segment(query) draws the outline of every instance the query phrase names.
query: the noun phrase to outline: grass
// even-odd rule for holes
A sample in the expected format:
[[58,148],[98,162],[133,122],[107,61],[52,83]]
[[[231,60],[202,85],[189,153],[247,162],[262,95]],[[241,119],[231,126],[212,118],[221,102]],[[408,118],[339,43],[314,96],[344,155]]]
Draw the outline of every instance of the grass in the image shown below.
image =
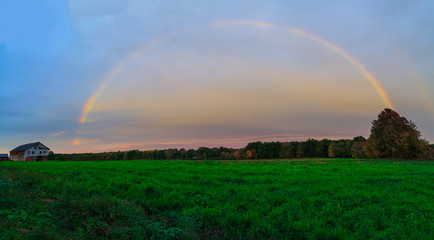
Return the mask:
[[294,160],[246,161],[134,161],[78,162],[0,162],[0,240],[7,239],[431,239],[434,234],[434,162],[424,161],[361,160],[343,159],[299,159]]

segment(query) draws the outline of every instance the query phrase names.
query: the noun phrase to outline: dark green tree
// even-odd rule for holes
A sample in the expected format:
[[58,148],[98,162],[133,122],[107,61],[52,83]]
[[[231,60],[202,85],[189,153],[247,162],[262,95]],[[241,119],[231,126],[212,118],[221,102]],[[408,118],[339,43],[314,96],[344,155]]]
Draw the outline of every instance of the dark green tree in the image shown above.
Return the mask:
[[351,151],[352,141],[350,140],[346,140],[342,139],[342,140],[332,142],[329,147],[328,153],[329,151],[329,157],[336,158],[346,158],[351,157]]
[[333,141],[328,139],[324,139],[320,141],[320,143],[322,150],[321,155],[317,157],[328,157],[328,151],[329,147]]
[[396,112],[390,109],[386,108],[378,115],[378,119],[372,122],[371,134],[366,143],[364,148],[365,152],[369,158],[383,158],[406,159],[418,159],[426,156],[427,146],[427,142],[421,138],[421,135],[414,123],[401,116]]
[[306,146],[305,142],[300,142],[297,147],[296,156],[296,158],[305,158],[305,150]]
[[294,158],[295,156],[295,152],[294,152],[292,144],[289,142],[283,142],[282,145],[279,157],[285,159]]
[[303,157],[308,158],[318,157],[316,156],[321,153],[320,146],[318,146],[320,141],[310,138],[303,144],[305,144],[304,155]]
[[48,157],[48,161],[52,161],[55,160],[55,155],[53,151],[49,151]]

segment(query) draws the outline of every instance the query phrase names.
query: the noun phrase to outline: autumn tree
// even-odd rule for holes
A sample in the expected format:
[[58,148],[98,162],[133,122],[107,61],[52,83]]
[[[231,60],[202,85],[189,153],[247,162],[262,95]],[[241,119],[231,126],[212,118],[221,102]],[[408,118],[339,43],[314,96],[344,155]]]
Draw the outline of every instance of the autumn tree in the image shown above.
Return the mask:
[[353,138],[351,150],[351,154],[353,158],[359,159],[362,158],[366,158],[366,155],[364,151],[364,147],[366,143],[366,139],[362,136],[358,136],[358,137]]
[[434,158],[434,144],[430,144],[429,146],[428,144],[427,153],[427,158],[431,160],[433,160]]
[[396,112],[390,109],[386,108],[378,115],[378,119],[372,122],[371,134],[366,143],[364,148],[365,152],[369,158],[387,158],[410,159],[418,159],[425,156],[427,148],[427,142],[421,138],[421,135],[414,123],[401,116]]
[[255,150],[247,150],[246,153],[246,159],[255,159],[257,158],[257,154]]
[[241,155],[240,150],[236,150],[233,155],[235,159],[236,160],[240,160],[242,156]]

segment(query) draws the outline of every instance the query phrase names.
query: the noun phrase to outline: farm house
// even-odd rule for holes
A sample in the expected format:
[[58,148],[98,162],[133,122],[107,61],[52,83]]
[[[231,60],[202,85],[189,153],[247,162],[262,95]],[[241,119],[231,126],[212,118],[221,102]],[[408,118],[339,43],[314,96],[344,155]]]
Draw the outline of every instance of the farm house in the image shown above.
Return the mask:
[[5,161],[9,160],[8,154],[0,154],[0,161]]
[[35,143],[30,143],[22,145],[21,145],[10,151],[10,160],[15,161],[48,161],[49,148],[39,142],[33,142]]

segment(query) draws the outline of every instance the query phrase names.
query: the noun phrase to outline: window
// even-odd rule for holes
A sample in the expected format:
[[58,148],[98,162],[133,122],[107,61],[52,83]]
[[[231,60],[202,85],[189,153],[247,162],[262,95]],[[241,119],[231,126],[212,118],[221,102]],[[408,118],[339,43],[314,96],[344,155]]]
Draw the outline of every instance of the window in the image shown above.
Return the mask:
[[40,154],[42,154],[42,151],[40,151]]
[[46,151],[42,151],[45,153],[46,153]]
[[34,147],[34,149],[37,149],[37,147]]
[[32,155],[33,154],[36,152],[32,151]]
[[30,151],[27,151],[27,154],[30,154]]

